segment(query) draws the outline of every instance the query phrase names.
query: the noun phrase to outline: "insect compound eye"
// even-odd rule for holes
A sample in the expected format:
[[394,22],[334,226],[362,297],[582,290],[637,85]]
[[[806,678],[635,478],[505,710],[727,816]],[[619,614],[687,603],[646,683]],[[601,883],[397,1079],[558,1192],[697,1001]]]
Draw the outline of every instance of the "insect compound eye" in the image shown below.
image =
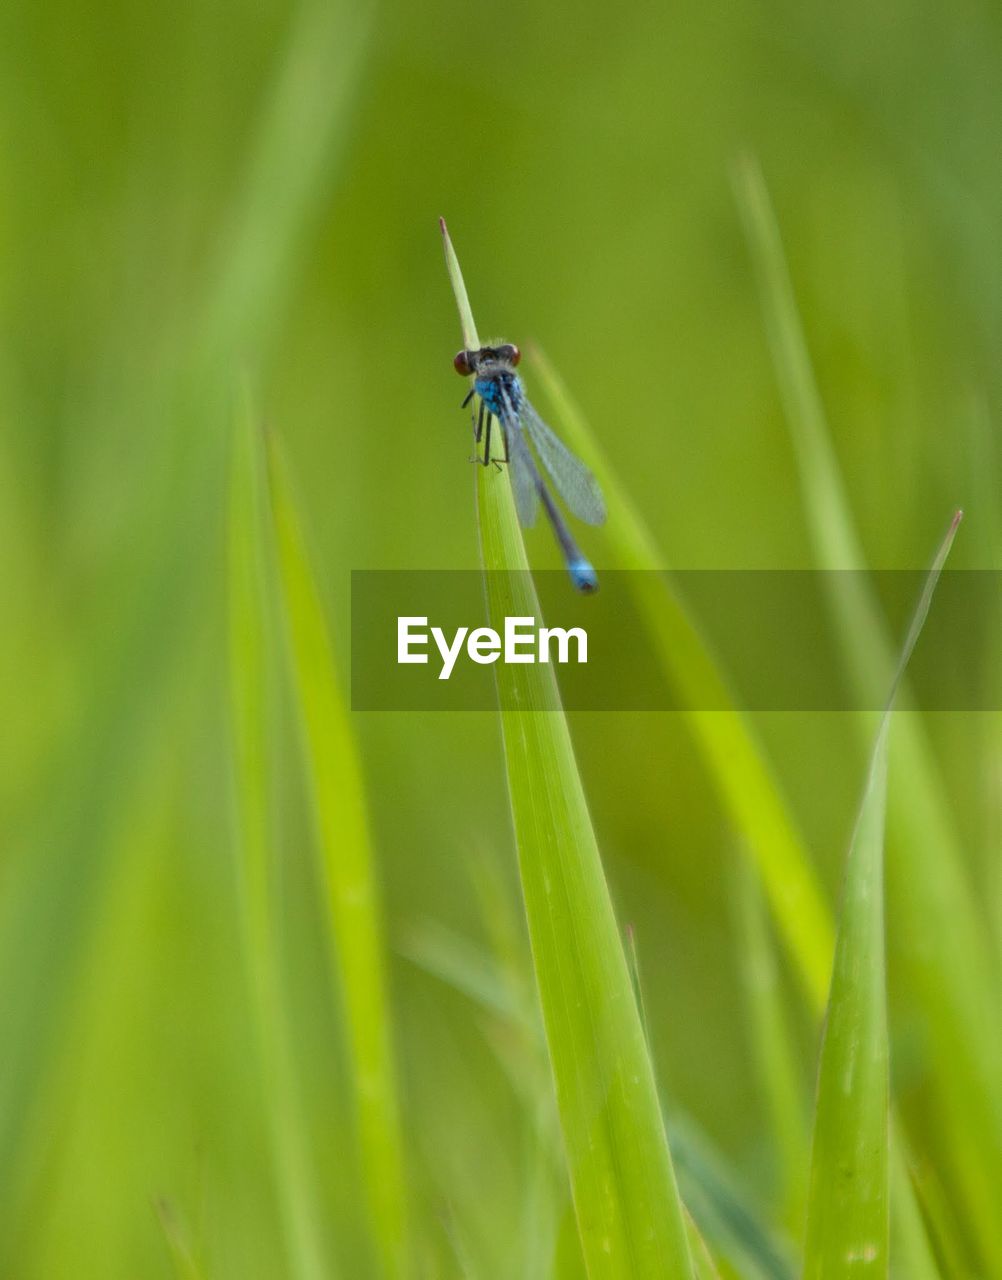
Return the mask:
[[472,374],[473,370],[470,359],[470,353],[466,350],[461,350],[454,358],[453,362],[455,370],[462,376],[468,376]]
[[518,346],[514,344],[504,344],[498,348],[497,353],[499,357],[514,366],[519,364],[521,357],[521,352]]

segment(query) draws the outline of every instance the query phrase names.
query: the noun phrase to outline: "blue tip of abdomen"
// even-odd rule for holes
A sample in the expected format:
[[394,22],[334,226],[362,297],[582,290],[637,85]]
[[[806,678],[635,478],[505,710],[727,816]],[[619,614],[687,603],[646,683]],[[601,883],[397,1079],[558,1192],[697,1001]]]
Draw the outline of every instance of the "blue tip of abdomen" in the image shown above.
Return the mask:
[[567,568],[573,584],[576,589],[584,593],[592,593],[598,590],[598,578],[595,570],[589,561],[581,557],[567,562]]

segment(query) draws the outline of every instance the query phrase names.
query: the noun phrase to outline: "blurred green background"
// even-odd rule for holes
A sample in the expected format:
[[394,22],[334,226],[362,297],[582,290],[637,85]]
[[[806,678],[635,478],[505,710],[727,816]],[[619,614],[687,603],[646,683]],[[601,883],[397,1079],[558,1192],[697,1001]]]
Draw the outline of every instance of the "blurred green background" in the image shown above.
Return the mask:
[[[966,509],[953,567],[999,568],[1002,522],[992,437],[999,398],[1002,16],[993,4],[657,4],[357,5],[234,0],[173,4],[15,0],[0,13],[0,857],[0,1274],[19,1280],[171,1275],[158,1206],[217,1278],[286,1275],[239,961],[225,631],[226,465],[235,389],[248,385],[260,415],[285,441],[312,539],[344,679],[348,671],[348,587],[351,568],[473,568],[479,563],[463,387],[449,365],[460,339],[436,225],[446,215],[483,332],[544,345],[674,567],[812,567],[804,505],[730,178],[735,159],[753,151],[770,185],[839,462],[871,565],[923,567],[955,507]],[[418,1274],[522,1276],[510,1242],[523,1231],[531,1124],[507,1063],[505,1023],[430,969],[442,949],[471,973],[492,948],[483,899],[521,924],[497,720],[473,714],[355,716],[384,894]],[[656,1061],[666,1092],[754,1186],[769,1181],[768,1123],[752,1072],[731,898],[735,840],[678,718],[576,714],[571,728],[620,919],[635,926]],[[286,722],[280,746],[281,886],[290,996],[330,1246],[346,1277],[369,1275],[355,1207],[336,996],[326,978],[295,734]],[[758,725],[834,903],[865,764],[847,716],[768,715]],[[988,935],[1000,944],[1000,736],[991,716],[928,717]],[[895,974],[893,900],[889,904],[895,1079],[922,1098],[922,1023]],[[796,1012],[805,1101],[812,1088],[817,1027]],[[547,529],[528,535],[533,564],[557,564]]]

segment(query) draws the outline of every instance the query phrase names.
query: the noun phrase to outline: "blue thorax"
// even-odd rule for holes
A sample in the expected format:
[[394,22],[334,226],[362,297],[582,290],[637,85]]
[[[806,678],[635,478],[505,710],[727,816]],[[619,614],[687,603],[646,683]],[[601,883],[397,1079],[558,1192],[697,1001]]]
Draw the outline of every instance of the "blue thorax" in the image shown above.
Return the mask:
[[500,418],[504,416],[506,411],[506,402],[517,414],[522,401],[522,389],[518,375],[509,370],[502,370],[476,377],[475,391],[491,413]]

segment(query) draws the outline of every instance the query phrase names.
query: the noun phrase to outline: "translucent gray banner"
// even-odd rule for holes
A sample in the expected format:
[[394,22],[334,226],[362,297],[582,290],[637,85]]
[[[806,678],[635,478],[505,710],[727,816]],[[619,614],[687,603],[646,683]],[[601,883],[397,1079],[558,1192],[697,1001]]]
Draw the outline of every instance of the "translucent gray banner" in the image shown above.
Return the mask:
[[[850,572],[729,570],[658,573],[603,572],[598,594],[578,596],[562,571],[532,574],[540,605],[539,616],[490,620],[487,615],[484,575],[476,571],[353,571],[351,593],[351,699],[353,710],[489,710],[498,706],[495,666],[500,662],[547,663],[555,672],[563,706],[570,710],[713,711],[736,705],[751,711],[844,711],[881,709],[890,687],[898,652],[925,579],[924,571]],[[900,705],[935,711],[1001,710],[1002,702],[1002,572],[958,570],[943,572],[926,626],[914,654]],[[712,678],[673,678],[671,668],[694,672],[693,654],[708,650],[727,681],[725,690]]]

